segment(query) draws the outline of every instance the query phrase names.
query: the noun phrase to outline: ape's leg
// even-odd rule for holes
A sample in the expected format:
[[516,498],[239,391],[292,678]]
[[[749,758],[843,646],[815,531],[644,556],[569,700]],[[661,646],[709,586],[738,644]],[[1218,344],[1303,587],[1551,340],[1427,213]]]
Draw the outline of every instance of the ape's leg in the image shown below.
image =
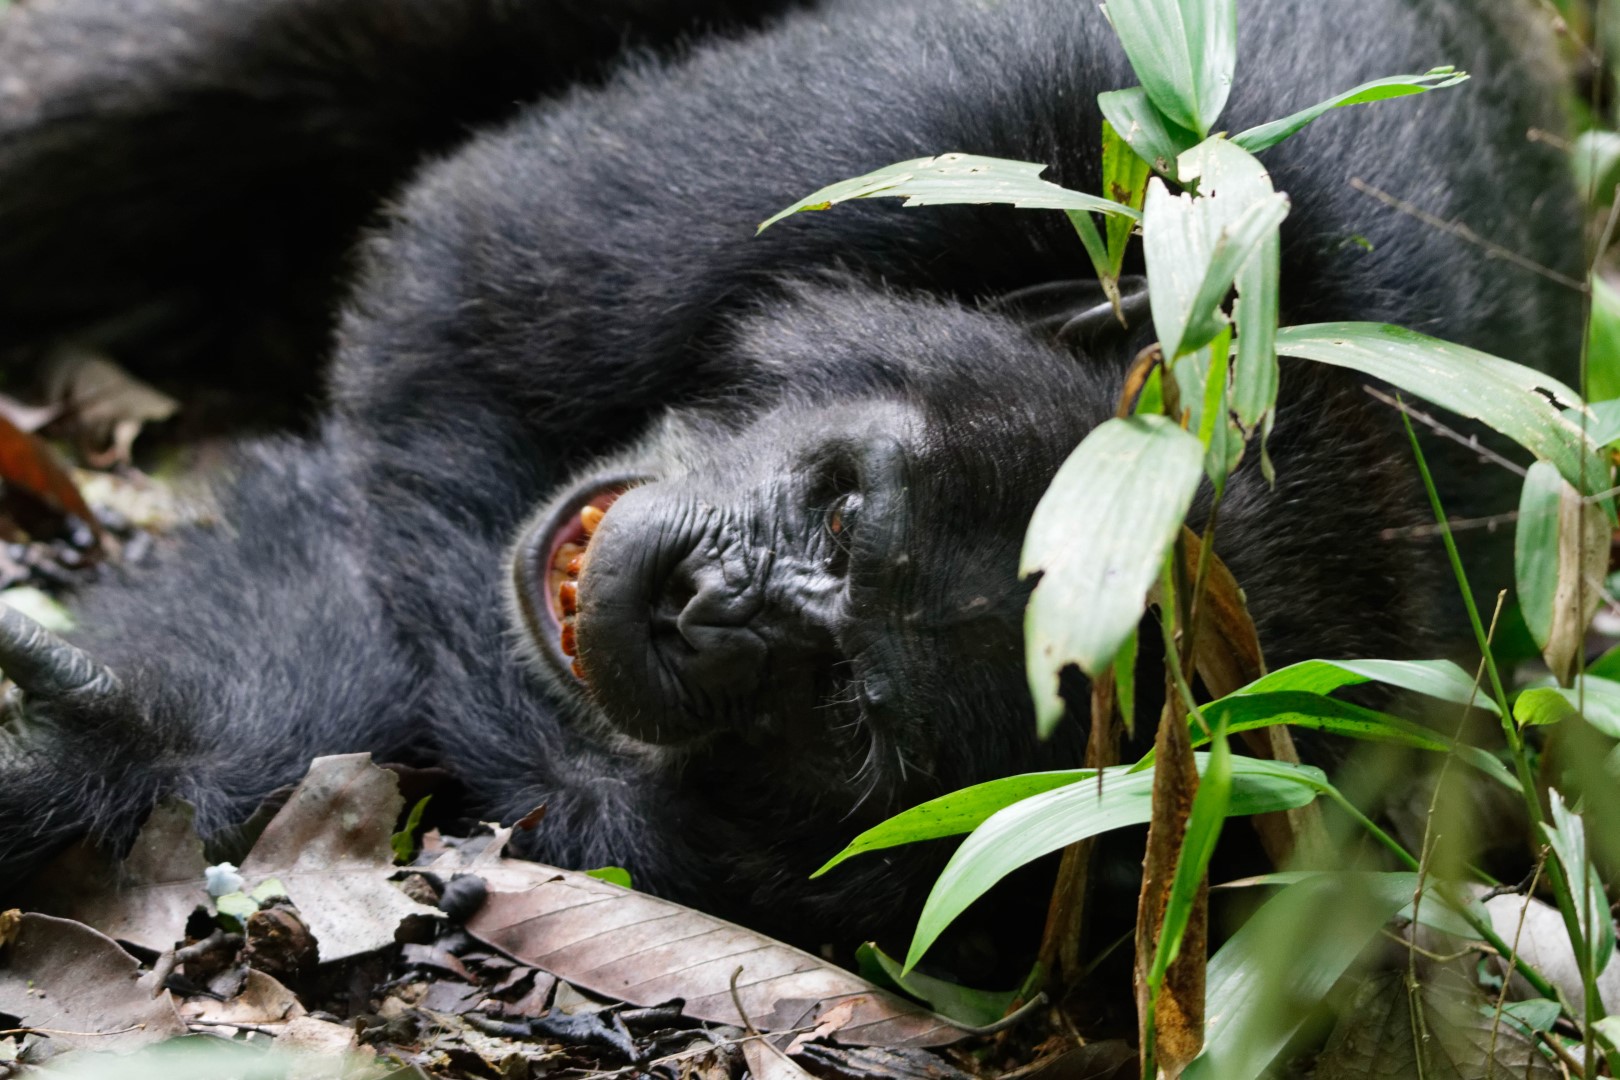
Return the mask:
[[343,254],[366,215],[422,157],[444,150],[471,129],[577,80],[595,78],[629,45],[663,46],[706,25],[756,20],[788,0],[528,0],[214,0],[201,4],[177,0],[44,0],[8,9],[0,19],[0,349],[71,332],[120,343],[160,338],[172,349],[208,346],[212,332],[298,304],[314,351],[329,320]]
[[369,514],[343,472],[341,440],[330,436],[322,444],[276,443],[243,452],[237,484],[221,501],[219,526],[194,529],[156,565],[92,591],[77,610],[87,631],[74,639],[113,676],[85,686],[86,672],[62,671],[20,646],[13,613],[0,626],[0,661],[23,692],[9,702],[0,731],[0,881],[9,881],[65,842],[87,832],[115,843],[129,838],[157,798],[172,792],[193,801],[204,832],[246,817],[266,792],[299,779],[313,755],[369,749],[381,760],[409,760],[416,749],[419,682],[403,655],[362,570]]

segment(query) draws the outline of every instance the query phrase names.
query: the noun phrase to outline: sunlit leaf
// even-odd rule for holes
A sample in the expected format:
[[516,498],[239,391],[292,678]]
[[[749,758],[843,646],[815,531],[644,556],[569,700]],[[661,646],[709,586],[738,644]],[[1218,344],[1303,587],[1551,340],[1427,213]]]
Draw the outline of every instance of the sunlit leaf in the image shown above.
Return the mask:
[[1061,669],[1072,662],[1093,677],[1108,666],[1140,620],[1145,600],[1165,554],[1182,524],[1202,475],[1203,448],[1197,439],[1163,417],[1139,416],[1106,421],[1087,436],[1063,464],[1035,511],[1027,533],[1019,573],[1041,573],[1026,613],[1026,654],[1028,675],[1041,732],[1051,732],[1063,714],[1058,684]]
[[1177,161],[1181,154],[1200,142],[1197,135],[1174,124],[1155,108],[1140,86],[1127,89],[1105,92],[1098,95],[1098,105],[1105,119],[1128,145],[1156,171],[1172,179],[1176,179]]
[[1587,626],[1602,600],[1602,582],[1609,566],[1609,522],[1600,509],[1584,500],[1549,461],[1537,461],[1529,469],[1522,488],[1515,539],[1515,583],[1524,621],[1551,670],[1562,679],[1568,680],[1584,645]]
[[1251,128],[1233,137],[1233,142],[1253,153],[1258,153],[1288,138],[1331,109],[1374,102],[1391,98],[1419,94],[1425,91],[1453,86],[1470,78],[1467,74],[1450,67],[1439,67],[1421,75],[1394,76],[1364,83],[1344,93],[1278,120]]
[[1160,180],[1150,181],[1144,209],[1144,246],[1155,329],[1166,356],[1173,358],[1207,344],[1227,324],[1221,306],[1242,264],[1267,237],[1273,235],[1288,211],[1288,198],[1280,192],[1251,205],[1234,218],[1221,200],[1171,194]]
[[[974,900],[1016,868],[1077,841],[1118,828],[1146,823],[1150,818],[1153,771],[1132,772],[1122,766],[1105,770],[1101,782],[1074,783],[1021,801],[993,815],[967,838],[938,877],[922,912],[907,958],[907,968],[913,967],[941,932]],[[1235,756],[1228,816],[1241,816],[1286,810],[1309,804],[1328,785],[1321,771],[1313,767]],[[1196,759],[1201,772],[1207,763],[1208,754],[1199,754]]]
[[811,876],[819,877],[849,858],[862,853],[915,842],[969,833],[998,811],[1032,796],[1095,777],[1094,770],[1067,770],[1004,777],[955,791],[906,810],[863,832]]
[[1547,375],[1517,363],[1391,325],[1367,323],[1325,323],[1281,328],[1278,332],[1278,353],[1349,368],[1392,384],[1462,416],[1479,420],[1557,466],[1563,477],[1590,494],[1607,487],[1609,471],[1596,446],[1584,438],[1580,424],[1545,395],[1550,394],[1566,407],[1583,406],[1575,391]]
[[1086,211],[1121,215],[1136,221],[1139,212],[1108,200],[1068,189],[1038,178],[1046,165],[959,153],[946,154],[904,161],[822,188],[766,220],[758,227],[760,232],[791,214],[809,210],[824,210],[851,199],[878,197],[904,198],[906,207],[933,205],[997,203],[1020,207]]
[[1327,695],[1340,688],[1374,681],[1458,704],[1469,705],[1493,713],[1498,711],[1494,702],[1478,689],[1473,678],[1455,663],[1446,660],[1404,661],[1368,659],[1339,661],[1311,660],[1294,664],[1271,673],[1243,688],[1240,694],[1254,694],[1286,690],[1298,690]]
[[1514,720],[1522,726],[1557,724],[1574,715],[1581,715],[1591,727],[1609,738],[1620,740],[1620,682],[1588,674],[1576,678],[1570,687],[1551,686],[1528,689],[1519,694],[1513,703]]
[[1202,137],[1210,131],[1227,102],[1236,62],[1236,0],[1110,0],[1104,7],[1141,86],[1156,107],[1170,120]]

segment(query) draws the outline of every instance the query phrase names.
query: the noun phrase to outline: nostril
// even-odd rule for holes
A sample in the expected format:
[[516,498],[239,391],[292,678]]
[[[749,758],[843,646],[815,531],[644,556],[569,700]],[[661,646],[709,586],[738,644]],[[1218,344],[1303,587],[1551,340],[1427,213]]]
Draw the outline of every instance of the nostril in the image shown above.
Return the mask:
[[658,621],[661,625],[678,625],[682,615],[695,599],[698,591],[695,582],[682,568],[678,568],[664,584],[657,607]]

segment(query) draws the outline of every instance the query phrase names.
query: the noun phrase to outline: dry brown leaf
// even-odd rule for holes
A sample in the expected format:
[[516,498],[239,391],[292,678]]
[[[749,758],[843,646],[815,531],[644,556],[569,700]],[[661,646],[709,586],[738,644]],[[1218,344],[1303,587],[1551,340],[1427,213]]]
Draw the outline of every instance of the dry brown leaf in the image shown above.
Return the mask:
[[396,873],[389,841],[403,805],[396,775],[371,763],[367,753],[316,758],[306,776],[264,830],[239,869],[250,890],[268,878],[278,878],[317,942],[320,962],[325,963],[390,946],[402,922],[410,916],[438,917],[437,909],[414,902],[389,879]]
[[306,1011],[292,991],[271,976],[249,968],[243,987],[236,996],[224,1001],[201,996],[189,999],[181,1005],[180,1011],[187,1019],[215,1025],[241,1025],[264,1026],[285,1023],[306,1015]]
[[0,1011],[20,1017],[23,1026],[42,1030],[57,1047],[123,1053],[185,1033],[185,1026],[168,991],[142,980],[137,961],[106,936],[77,922],[29,912],[21,917],[16,936],[0,963]]
[[75,516],[85,523],[103,544],[108,542],[100,523],[86,503],[64,465],[58,459],[55,453],[42,439],[19,428],[4,416],[0,416],[0,477],[6,484],[26,492],[57,512]]
[[114,938],[162,952],[184,937],[186,919],[197,906],[211,903],[204,886],[205,856],[193,823],[193,809],[176,799],[160,804],[144,824],[127,859],[118,863],[88,841],[69,848],[31,880],[24,904],[31,909],[83,923]]
[[736,987],[748,1020],[763,1031],[815,1028],[821,1018],[839,1010],[849,1018],[831,1037],[851,1045],[934,1046],[954,1042],[966,1033],[942,1018],[817,957],[744,928],[682,906],[579,874],[518,860],[492,858],[492,849],[464,861],[453,850],[430,868],[444,876],[463,871],[477,872],[491,889],[488,902],[466,925],[471,933],[522,961],[595,993],[645,1006],[682,997],[687,1015],[720,1023],[743,1024],[729,992],[732,971],[744,967]]
[[47,400],[74,419],[82,448],[97,466],[128,462],[134,440],[146,423],[167,420],[178,410],[178,402],[135,377],[104,356],[83,347],[64,346],[47,359],[42,378]]
[[1610,563],[1610,527],[1607,517],[1599,505],[1588,501],[1566,480],[1560,484],[1558,516],[1558,577],[1552,603],[1552,622],[1543,655],[1550,670],[1567,684],[1575,674],[1578,660],[1586,641],[1586,631],[1603,598],[1603,585]]

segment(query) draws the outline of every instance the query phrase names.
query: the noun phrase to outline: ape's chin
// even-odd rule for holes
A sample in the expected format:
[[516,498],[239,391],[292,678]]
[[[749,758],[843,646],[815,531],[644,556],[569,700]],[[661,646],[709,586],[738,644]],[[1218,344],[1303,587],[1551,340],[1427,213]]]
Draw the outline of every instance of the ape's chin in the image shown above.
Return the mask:
[[615,472],[589,477],[564,493],[530,522],[519,539],[512,554],[512,581],[515,604],[523,629],[536,651],[561,679],[570,682],[588,682],[586,670],[579,661],[575,630],[578,582],[588,556],[593,533],[610,506],[629,488],[648,482],[648,477]]

